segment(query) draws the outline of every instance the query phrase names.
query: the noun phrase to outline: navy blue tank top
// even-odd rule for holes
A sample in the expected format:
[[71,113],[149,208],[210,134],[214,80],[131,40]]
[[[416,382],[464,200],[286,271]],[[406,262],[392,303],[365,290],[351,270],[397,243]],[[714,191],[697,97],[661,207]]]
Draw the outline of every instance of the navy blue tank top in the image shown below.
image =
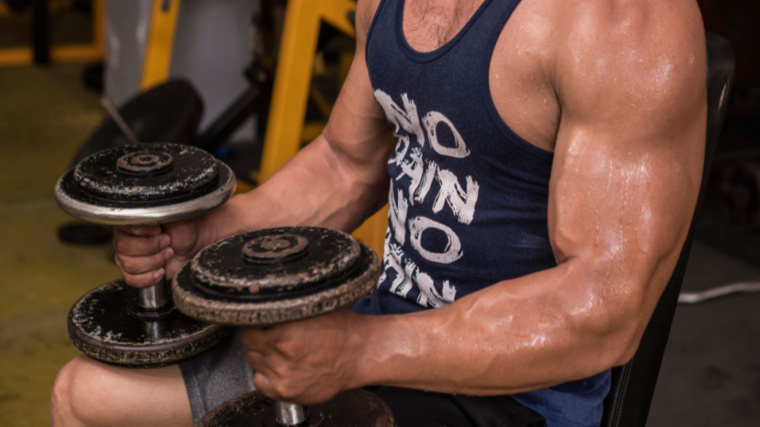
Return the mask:
[[[405,41],[402,26],[404,0],[381,0],[367,37],[366,60],[374,94],[399,140],[387,164],[391,180],[389,199],[390,206],[381,277],[376,292],[354,305],[355,312],[370,314],[405,313],[444,306],[459,298],[503,280],[511,279],[556,266],[549,239],[547,222],[548,190],[553,155],[527,142],[514,133],[501,118],[492,100],[489,85],[489,65],[498,36],[519,0],[485,0],[462,30],[445,45],[431,52],[417,52]],[[601,402],[608,389],[608,372],[589,379],[513,396],[517,400],[544,415],[551,425],[598,425],[601,414]]]

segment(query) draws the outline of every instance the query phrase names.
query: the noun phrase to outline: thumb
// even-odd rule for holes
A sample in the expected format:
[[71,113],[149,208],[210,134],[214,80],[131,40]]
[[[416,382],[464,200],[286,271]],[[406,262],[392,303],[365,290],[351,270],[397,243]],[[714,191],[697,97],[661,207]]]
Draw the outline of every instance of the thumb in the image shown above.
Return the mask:
[[199,242],[199,226],[197,221],[188,221],[164,225],[164,231],[169,235],[170,239],[171,257],[167,259],[165,267],[167,279],[171,279],[184,265],[190,261],[193,257],[201,248]]
[[186,221],[182,222],[169,224],[164,225],[164,230],[169,236],[171,240],[170,245],[174,251],[175,257],[192,257],[199,249],[199,229],[197,221]]

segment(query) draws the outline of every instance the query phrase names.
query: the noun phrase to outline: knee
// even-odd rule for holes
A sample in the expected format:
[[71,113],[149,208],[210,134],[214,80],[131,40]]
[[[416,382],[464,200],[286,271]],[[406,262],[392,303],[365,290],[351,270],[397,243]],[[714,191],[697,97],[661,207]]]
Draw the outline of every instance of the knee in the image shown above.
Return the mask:
[[79,356],[71,361],[62,368],[55,379],[51,396],[50,408],[51,426],[79,426],[108,425],[108,392],[105,386],[109,382],[106,372],[101,363],[84,356]]
[[71,403],[71,389],[72,379],[76,372],[82,355],[66,364],[59,372],[55,379],[51,395],[50,408],[51,426],[73,426],[83,424],[78,420],[75,417]]
[[80,356],[67,364],[59,373],[55,381],[51,398],[51,424],[57,427],[66,426],[110,426],[179,425],[184,426],[192,424],[191,411],[181,373],[177,365],[147,369],[118,367],[93,360],[85,356]]

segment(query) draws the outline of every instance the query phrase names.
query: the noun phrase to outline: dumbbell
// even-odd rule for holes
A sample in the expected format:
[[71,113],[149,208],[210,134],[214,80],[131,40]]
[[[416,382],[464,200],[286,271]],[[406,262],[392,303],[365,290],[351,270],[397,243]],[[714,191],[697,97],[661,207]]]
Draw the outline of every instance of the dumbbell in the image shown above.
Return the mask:
[[[350,305],[371,291],[379,278],[380,266],[377,254],[345,233],[317,227],[281,227],[236,235],[213,244],[200,251],[175,277],[172,283],[172,292],[178,308],[187,315],[200,321],[225,325],[263,327],[315,317]],[[201,420],[199,426],[380,426],[393,426],[393,417],[385,403],[373,394],[363,390],[351,390],[339,394],[328,403],[307,407],[273,400],[256,391],[245,394],[216,407]]]
[[[107,115],[89,136],[77,151],[70,165],[74,167],[90,155],[103,150],[129,144],[139,144],[143,141],[157,141],[172,143],[195,145],[200,120],[203,114],[203,102],[197,91],[191,83],[182,79],[171,79],[138,94],[125,102],[118,108],[106,97],[101,98],[101,103]],[[82,244],[95,244],[109,241],[112,236],[110,228],[99,224],[74,221],[59,225],[58,234],[60,240],[67,243]]]
[[[141,145],[127,145],[99,151],[87,157],[63,175],[56,184],[55,197],[60,207],[70,215],[89,222],[111,226],[158,225],[185,220],[205,214],[223,204],[235,190],[235,176],[229,167],[201,149],[185,145],[156,143]],[[77,348],[95,359],[120,365],[147,367],[160,366],[186,359],[210,348],[230,333],[230,329],[195,321],[175,309],[166,280],[162,278],[158,284],[147,288],[135,289],[118,280],[103,285],[87,293],[72,306],[68,316],[68,330],[70,338]]]

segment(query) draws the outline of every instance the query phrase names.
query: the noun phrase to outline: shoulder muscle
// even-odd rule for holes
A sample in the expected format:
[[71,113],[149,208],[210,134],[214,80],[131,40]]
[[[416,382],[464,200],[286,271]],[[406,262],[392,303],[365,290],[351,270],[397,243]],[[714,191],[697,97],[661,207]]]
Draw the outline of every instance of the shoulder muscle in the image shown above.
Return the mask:
[[685,106],[693,107],[702,95],[694,88],[704,86],[706,56],[702,21],[696,3],[690,0],[655,0],[646,2],[630,0],[591,0],[579,2],[567,2],[569,10],[562,25],[560,44],[557,48],[556,79],[559,97],[565,113],[604,115],[628,114],[633,110],[644,116],[654,129],[660,126],[652,120],[665,119],[670,115],[659,114],[664,110],[676,110]]

